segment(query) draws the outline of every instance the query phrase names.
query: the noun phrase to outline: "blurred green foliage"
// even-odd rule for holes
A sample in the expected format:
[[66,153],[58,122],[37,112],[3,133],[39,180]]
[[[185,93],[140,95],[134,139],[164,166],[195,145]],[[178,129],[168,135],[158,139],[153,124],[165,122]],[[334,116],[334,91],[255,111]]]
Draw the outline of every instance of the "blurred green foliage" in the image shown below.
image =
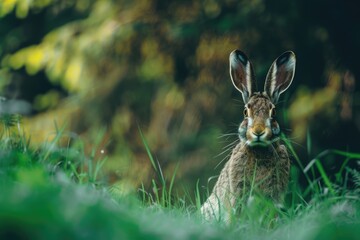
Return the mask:
[[[30,115],[24,119],[26,131],[36,143],[55,136],[48,134],[54,131],[54,121],[84,139],[84,153],[89,154],[93,150],[91,139],[98,135],[98,129],[107,128],[93,156],[105,154],[109,157],[104,167],[110,182],[116,183],[123,192],[133,191],[143,182],[149,185],[154,173],[149,162],[138,131],[138,125],[142,129],[151,149],[167,176],[172,176],[176,165],[180,163],[177,177],[184,185],[195,186],[196,179],[201,178],[201,186],[205,185],[208,178],[221,170],[214,167],[228,154],[222,148],[235,140],[237,125],[241,120],[242,106],[238,92],[232,88],[228,74],[228,54],[237,47],[246,52],[253,61],[261,90],[262,82],[272,61],[285,50],[293,50],[297,55],[297,70],[293,85],[279,106],[282,110],[279,119],[283,132],[300,145],[298,151],[304,164],[324,149],[331,148],[356,151],[360,150],[357,139],[360,127],[359,95],[356,80],[360,75],[356,56],[360,55],[360,43],[359,18],[355,2],[334,0],[302,1],[225,0],[180,1],[144,0],[133,1],[125,0],[65,0],[61,1],[49,0],[5,0],[0,2],[0,56],[1,60],[0,83],[2,95],[10,99],[22,99],[31,103]],[[326,169],[336,169],[342,165],[337,158],[329,156],[325,163]],[[73,137],[62,144],[75,144]],[[311,141],[311,149],[304,149],[307,141]],[[351,162],[351,167],[358,167],[355,162]],[[230,133],[223,138],[218,137]]]

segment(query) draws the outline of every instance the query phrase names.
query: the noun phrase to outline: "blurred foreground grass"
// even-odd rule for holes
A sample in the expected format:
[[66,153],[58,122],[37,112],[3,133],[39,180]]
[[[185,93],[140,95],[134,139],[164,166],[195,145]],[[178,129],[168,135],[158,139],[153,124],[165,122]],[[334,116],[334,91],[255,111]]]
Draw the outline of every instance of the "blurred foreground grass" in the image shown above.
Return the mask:
[[[309,180],[309,189],[301,190],[297,188],[295,172],[289,188],[289,203],[283,210],[264,199],[256,197],[243,210],[239,218],[230,226],[225,226],[221,223],[215,222],[209,223],[203,222],[197,210],[201,202],[199,190],[195,195],[196,203],[192,203],[188,197],[177,196],[171,192],[173,181],[168,187],[159,166],[152,157],[146,141],[142,138],[159,179],[153,180],[153,194],[147,193],[143,188],[139,195],[123,195],[101,180],[101,164],[104,159],[94,159],[94,156],[85,156],[80,140],[65,148],[58,146],[57,142],[65,133],[59,128],[53,141],[45,143],[37,148],[29,148],[29,139],[22,134],[19,118],[7,116],[2,121],[0,148],[0,239],[294,239],[357,239],[360,234],[360,204],[359,197],[360,173],[349,169],[346,178],[352,173],[355,183],[352,189],[332,183],[326,175],[322,175],[322,179]],[[316,160],[313,164],[305,167],[307,171],[314,166],[320,167],[322,163]],[[345,161],[359,156],[344,154]],[[309,200],[304,200],[304,193],[310,196]]]

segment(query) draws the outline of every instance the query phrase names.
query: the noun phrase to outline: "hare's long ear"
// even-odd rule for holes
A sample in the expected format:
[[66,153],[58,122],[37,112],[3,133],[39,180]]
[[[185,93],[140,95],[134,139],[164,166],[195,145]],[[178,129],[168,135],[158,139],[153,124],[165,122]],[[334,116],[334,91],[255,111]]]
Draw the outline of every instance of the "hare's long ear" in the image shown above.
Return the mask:
[[273,63],[268,72],[265,83],[264,90],[270,98],[275,105],[278,101],[280,94],[284,92],[291,84],[294,76],[295,70],[296,59],[295,54],[291,51],[287,51],[278,57]]
[[255,90],[256,92],[256,85],[254,77],[254,73],[252,65],[248,58],[244,53],[239,50],[235,50],[229,55],[230,69],[230,74],[232,82],[236,89],[240,91],[242,95],[245,105],[247,103],[250,97]]

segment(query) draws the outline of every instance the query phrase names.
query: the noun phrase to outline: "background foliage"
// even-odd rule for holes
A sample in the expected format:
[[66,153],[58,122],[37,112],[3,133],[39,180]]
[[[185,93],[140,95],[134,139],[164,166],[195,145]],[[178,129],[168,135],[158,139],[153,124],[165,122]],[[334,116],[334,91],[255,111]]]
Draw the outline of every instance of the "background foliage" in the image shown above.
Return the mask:
[[[279,118],[283,132],[298,145],[297,151],[304,166],[324,149],[335,148],[347,151],[359,151],[360,116],[358,79],[360,75],[357,58],[360,54],[360,24],[356,2],[331,0],[303,1],[299,0],[291,1],[233,0],[173,1],[151,0],[147,1],[107,0],[100,1],[76,0],[5,0],[0,2],[0,54],[1,62],[0,83],[1,95],[7,99],[2,105],[1,113],[19,113],[25,115],[24,125],[33,142],[39,142],[56,137],[55,126],[66,126],[66,138],[60,139],[63,146],[76,144],[78,138],[85,140],[83,151],[93,156],[108,155],[104,168],[108,180],[124,192],[134,191],[143,183],[149,185],[154,174],[139,133],[138,126],[142,129],[153,154],[160,163],[166,176],[172,176],[178,163],[177,180],[180,184],[195,187],[196,180],[200,178],[200,186],[207,185],[207,179],[220,171],[221,167],[214,168],[228,153],[222,148],[235,140],[237,125],[241,120],[242,106],[240,94],[232,87],[228,73],[228,54],[237,47],[246,52],[254,64],[259,86],[263,86],[263,80],[272,61],[285,50],[293,50],[297,56],[297,69],[293,84],[279,105]],[[336,155],[329,154],[324,157],[323,164],[327,172],[337,172],[344,162]],[[358,168],[357,161],[349,161],[350,168]],[[99,139],[94,142],[87,139]],[[218,137],[231,133],[223,138]]]

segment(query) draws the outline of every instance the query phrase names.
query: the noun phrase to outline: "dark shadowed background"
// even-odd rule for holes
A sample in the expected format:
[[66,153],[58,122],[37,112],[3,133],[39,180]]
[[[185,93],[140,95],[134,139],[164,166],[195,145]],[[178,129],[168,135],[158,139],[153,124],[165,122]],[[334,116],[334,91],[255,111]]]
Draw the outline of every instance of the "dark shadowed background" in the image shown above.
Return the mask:
[[[104,0],[100,1],[80,0],[5,0],[0,2],[0,89],[2,98],[1,111],[23,114],[24,126],[34,145],[54,137],[55,125],[67,127],[62,144],[70,144],[77,138],[83,138],[89,152],[93,150],[109,157],[103,168],[106,179],[124,192],[133,192],[143,183],[147,188],[155,175],[140,136],[138,126],[142,130],[153,154],[159,162],[167,179],[171,179],[177,165],[176,188],[181,191],[184,186],[192,192],[199,178],[201,186],[206,186],[210,177],[218,174],[230,150],[226,147],[236,140],[237,127],[242,119],[243,105],[240,94],[232,87],[228,71],[228,56],[233,49],[242,49],[253,62],[260,90],[269,67],[274,59],[286,50],[295,51],[297,58],[296,74],[292,85],[278,103],[278,120],[283,131],[292,142],[304,165],[324,150],[333,149],[360,152],[360,97],[359,92],[360,20],[359,9],[356,1],[324,0],[312,1],[218,0],[186,1],[138,0]],[[343,163],[334,156],[328,155],[323,161],[327,172],[336,171]],[[359,167],[354,161],[349,167]],[[294,161],[295,169],[299,165]]]

